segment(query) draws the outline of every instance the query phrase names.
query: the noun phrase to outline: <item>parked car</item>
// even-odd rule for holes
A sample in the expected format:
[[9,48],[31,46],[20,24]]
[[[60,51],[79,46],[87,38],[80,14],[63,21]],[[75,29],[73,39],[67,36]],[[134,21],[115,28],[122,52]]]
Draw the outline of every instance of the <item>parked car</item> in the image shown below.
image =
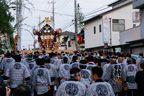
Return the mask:
[[135,59],[137,62],[138,56],[139,55],[132,54],[131,53],[131,57]]

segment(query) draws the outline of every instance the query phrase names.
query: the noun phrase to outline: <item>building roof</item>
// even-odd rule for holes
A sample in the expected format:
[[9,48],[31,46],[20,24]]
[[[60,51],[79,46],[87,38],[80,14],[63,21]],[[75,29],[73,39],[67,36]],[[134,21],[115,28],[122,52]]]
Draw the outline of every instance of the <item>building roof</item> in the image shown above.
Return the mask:
[[125,0],[119,0],[115,1],[107,6],[112,6],[120,2],[120,3],[124,1],[127,1]]
[[[96,18],[101,17],[103,16],[101,15],[103,15],[110,12],[120,8],[133,3],[131,2],[133,1],[129,1],[128,3],[122,5],[115,8],[113,8],[109,10],[99,14],[94,16],[91,18],[84,21],[84,23],[88,22]],[[122,0],[118,0],[120,1]],[[117,2],[118,2],[118,1],[117,0]]]
[[69,35],[70,40],[75,40],[75,35],[71,35],[70,37]]
[[73,32],[65,31],[60,34],[62,35],[67,35],[68,36],[75,35],[75,33]]
[[135,43],[139,42],[144,41],[144,39],[137,39],[139,40],[135,40],[126,42],[127,43]]
[[54,35],[55,31],[54,30],[50,25],[46,24],[47,25],[43,26],[39,32],[39,33],[43,34],[48,33],[49,34],[53,33]]

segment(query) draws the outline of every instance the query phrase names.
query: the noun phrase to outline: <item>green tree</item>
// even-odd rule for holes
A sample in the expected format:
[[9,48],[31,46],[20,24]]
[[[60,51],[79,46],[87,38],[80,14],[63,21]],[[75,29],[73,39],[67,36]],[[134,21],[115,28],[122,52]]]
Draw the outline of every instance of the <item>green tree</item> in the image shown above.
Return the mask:
[[4,50],[2,49],[8,49],[7,42],[10,43],[10,47],[13,48],[14,46],[14,40],[13,35],[14,29],[12,25],[11,26],[11,22],[15,19],[12,17],[10,10],[9,12],[10,7],[7,3],[7,1],[5,0],[0,0],[0,35],[4,38],[0,38],[0,42],[1,40],[0,45],[0,54],[4,53]]
[[78,29],[79,33],[83,28],[84,30],[84,17],[83,13],[79,4],[77,4],[77,17]]

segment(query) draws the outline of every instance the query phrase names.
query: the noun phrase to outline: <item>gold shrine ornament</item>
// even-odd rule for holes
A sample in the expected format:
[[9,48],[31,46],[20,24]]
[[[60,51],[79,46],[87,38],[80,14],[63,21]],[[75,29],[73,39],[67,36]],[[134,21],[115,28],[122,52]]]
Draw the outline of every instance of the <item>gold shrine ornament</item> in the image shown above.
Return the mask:
[[45,22],[47,25],[50,21],[51,22],[49,18],[50,17],[45,17]]

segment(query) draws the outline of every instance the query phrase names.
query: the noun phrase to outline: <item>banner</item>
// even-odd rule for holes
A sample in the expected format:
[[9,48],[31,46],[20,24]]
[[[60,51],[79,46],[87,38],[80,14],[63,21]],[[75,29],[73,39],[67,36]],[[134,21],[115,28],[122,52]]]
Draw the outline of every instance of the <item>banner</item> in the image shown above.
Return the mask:
[[110,29],[109,26],[110,28],[109,23],[109,18],[107,17],[103,17],[103,42],[104,44],[108,44],[109,42]]

